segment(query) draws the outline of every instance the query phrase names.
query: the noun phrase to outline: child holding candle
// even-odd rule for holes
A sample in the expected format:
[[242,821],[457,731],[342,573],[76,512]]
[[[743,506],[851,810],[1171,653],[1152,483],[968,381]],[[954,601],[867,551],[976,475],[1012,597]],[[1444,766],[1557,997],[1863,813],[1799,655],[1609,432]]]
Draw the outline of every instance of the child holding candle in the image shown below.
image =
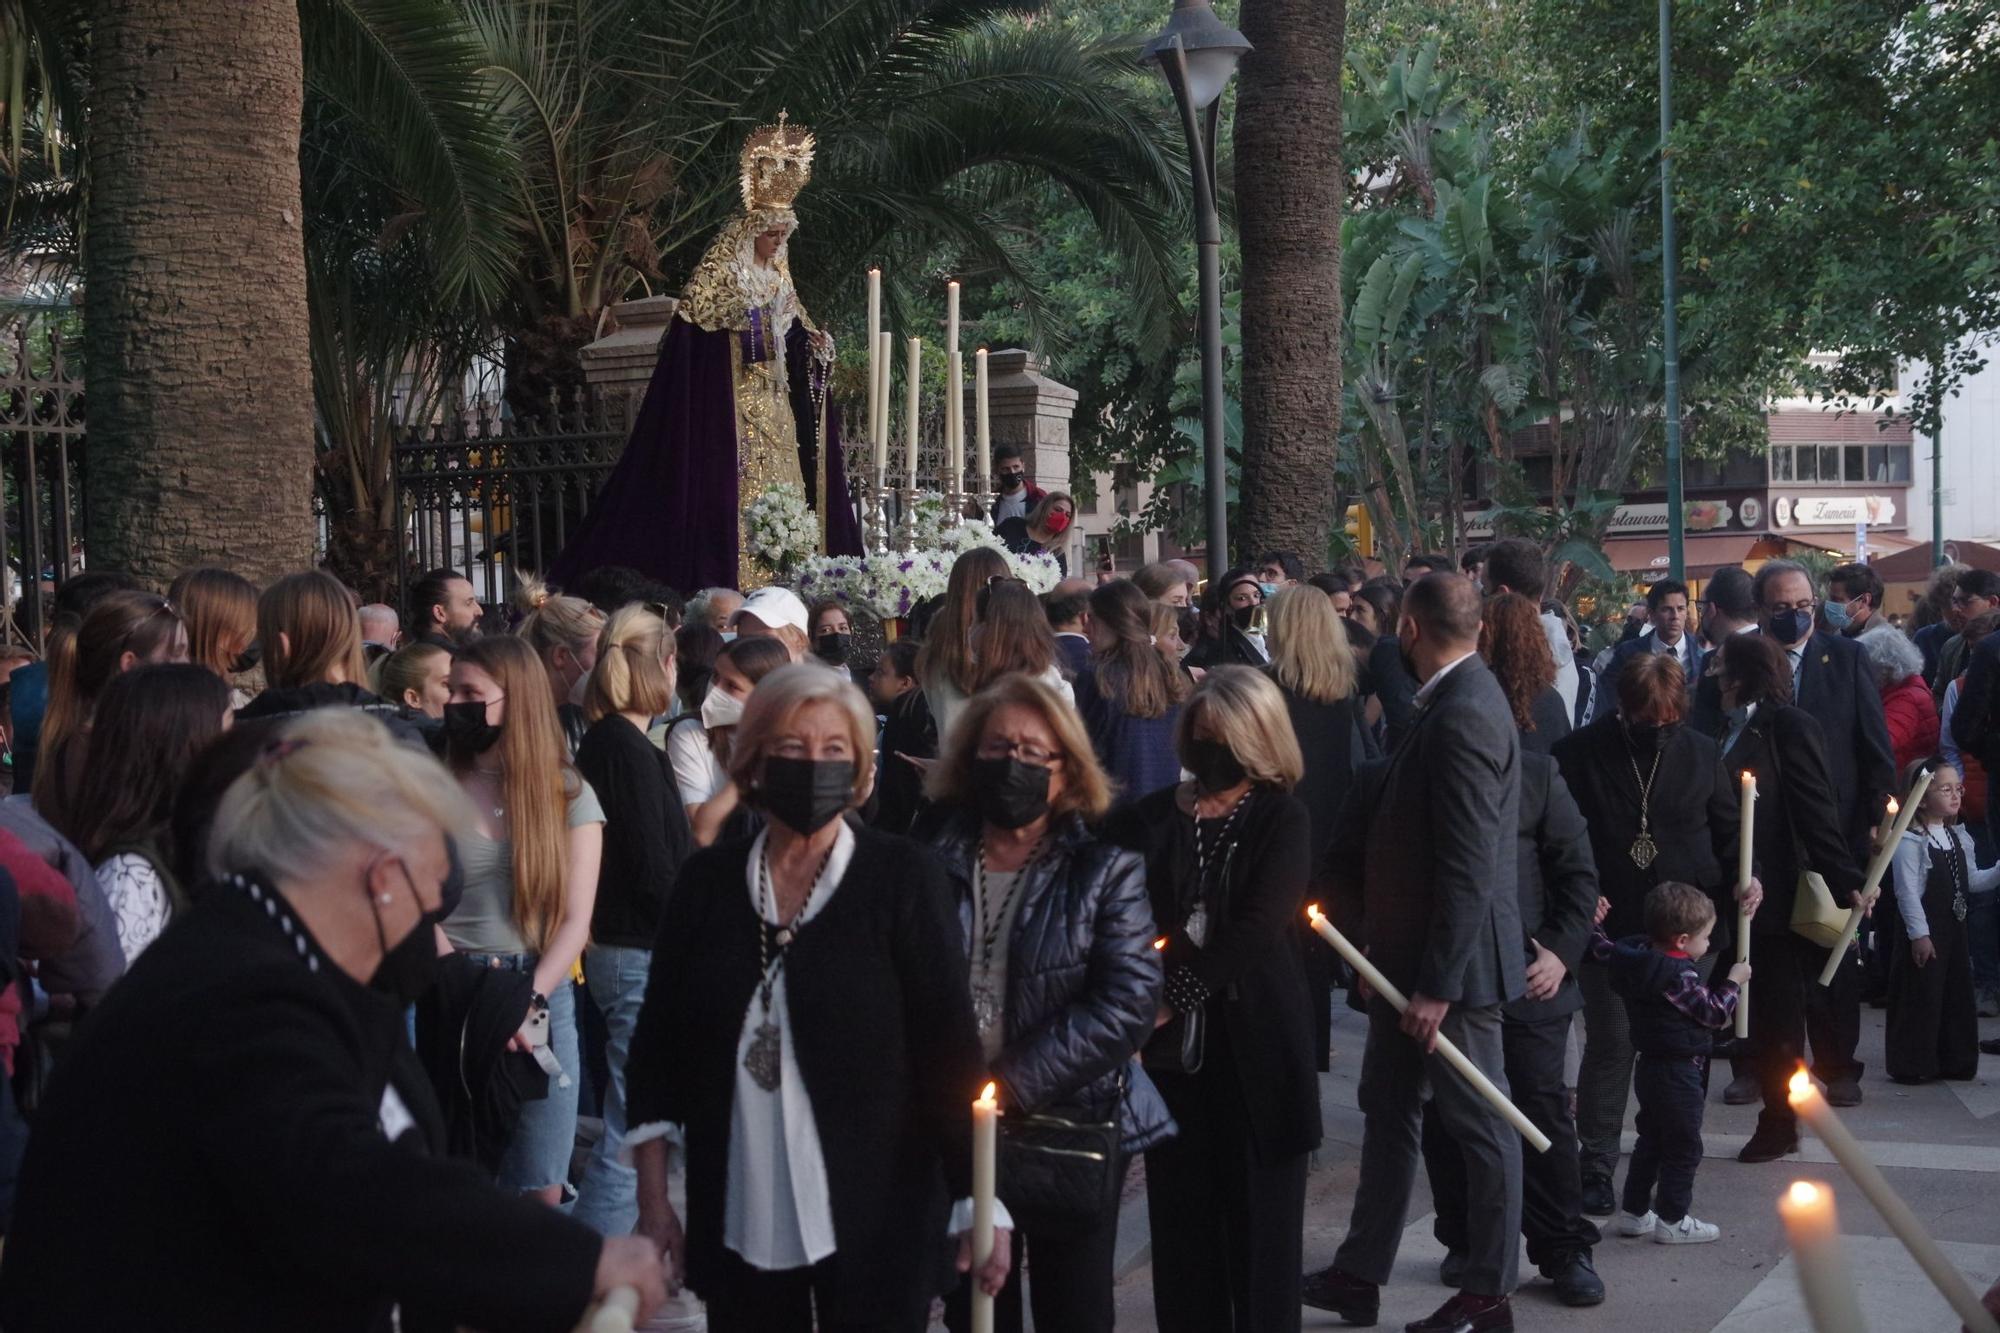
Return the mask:
[[[1646,935],[1613,942],[1597,926],[1589,950],[1590,960],[1609,966],[1612,987],[1625,1001],[1633,1046],[1638,1055],[1633,1082],[1638,1100],[1637,1137],[1624,1185],[1619,1231],[1626,1237],[1647,1236],[1662,1244],[1706,1243],[1719,1238],[1719,1228],[1689,1213],[1695,1172],[1702,1156],[1702,1126],[1711,1034],[1732,1024],[1740,985],[1752,974],[1748,963],[1733,964],[1726,980],[1713,988],[1704,985],[1698,963],[1705,955],[1717,919],[1710,896],[1690,884],[1670,881],[1656,885],[1645,898]],[[1600,898],[1599,923],[1610,905]]]
[[1891,962],[1886,1057],[1887,1073],[1895,1082],[1911,1084],[1938,1078],[1967,1079],[1976,1076],[1979,1060],[1978,1029],[1965,918],[1970,894],[2000,886],[2000,863],[1980,870],[1970,835],[1958,821],[1965,786],[1958,768],[1933,760],[1933,777],[1914,820],[1897,845],[1891,867],[1895,895],[1908,938]]

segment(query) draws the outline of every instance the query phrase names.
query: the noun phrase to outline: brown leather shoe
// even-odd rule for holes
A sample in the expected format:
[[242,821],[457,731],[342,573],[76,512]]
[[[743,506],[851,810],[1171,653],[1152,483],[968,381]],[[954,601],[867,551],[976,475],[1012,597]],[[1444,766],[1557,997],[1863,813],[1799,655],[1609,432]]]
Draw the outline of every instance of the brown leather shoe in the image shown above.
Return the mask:
[[1405,1325],[1406,1333],[1512,1333],[1514,1326],[1509,1298],[1505,1296],[1489,1296],[1462,1292],[1453,1297],[1427,1318]]
[[1373,1327],[1379,1320],[1379,1285],[1343,1272],[1332,1265],[1304,1276],[1301,1299],[1306,1306],[1335,1313],[1350,1325]]

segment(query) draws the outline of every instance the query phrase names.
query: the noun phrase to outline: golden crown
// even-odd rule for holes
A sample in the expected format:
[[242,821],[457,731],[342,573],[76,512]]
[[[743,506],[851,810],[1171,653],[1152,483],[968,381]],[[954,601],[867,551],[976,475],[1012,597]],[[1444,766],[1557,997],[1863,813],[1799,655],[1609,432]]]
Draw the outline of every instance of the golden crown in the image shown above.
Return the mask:
[[815,137],[805,128],[789,124],[787,115],[781,111],[778,124],[759,128],[749,136],[741,155],[741,187],[746,210],[790,209],[809,180],[815,148]]

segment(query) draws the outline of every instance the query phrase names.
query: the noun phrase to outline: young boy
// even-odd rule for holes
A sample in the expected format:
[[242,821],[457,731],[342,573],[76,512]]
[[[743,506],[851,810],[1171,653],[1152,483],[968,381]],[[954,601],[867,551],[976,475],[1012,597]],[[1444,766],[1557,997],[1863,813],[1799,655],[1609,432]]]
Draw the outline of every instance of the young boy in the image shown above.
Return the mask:
[[[1611,942],[1597,926],[1588,952],[1591,960],[1610,966],[1612,988],[1625,999],[1632,1043],[1638,1055],[1634,1079],[1638,1101],[1637,1138],[1624,1185],[1618,1231],[1627,1238],[1649,1235],[1662,1244],[1704,1243],[1719,1239],[1719,1228],[1689,1213],[1695,1173],[1703,1153],[1702,1126],[1711,1032],[1733,1023],[1739,985],[1751,975],[1748,964],[1736,963],[1717,987],[1703,986],[1696,964],[1707,952],[1717,913],[1708,896],[1689,884],[1668,881],[1654,886],[1644,903],[1647,935]],[[1600,898],[1597,919],[1600,924],[1610,904]]]

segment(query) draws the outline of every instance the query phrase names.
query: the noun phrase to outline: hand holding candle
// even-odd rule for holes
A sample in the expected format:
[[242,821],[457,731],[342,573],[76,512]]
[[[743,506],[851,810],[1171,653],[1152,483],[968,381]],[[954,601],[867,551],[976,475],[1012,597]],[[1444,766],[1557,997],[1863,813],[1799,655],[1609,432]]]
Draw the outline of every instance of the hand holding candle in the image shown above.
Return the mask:
[[[1756,774],[1745,770],[1741,775],[1741,802],[1736,890],[1738,900],[1736,955],[1737,963],[1749,963],[1751,913],[1746,906],[1745,894],[1752,878],[1754,814],[1757,795]],[[1749,985],[1747,979],[1739,987],[1738,1003],[1735,1016],[1735,1034],[1740,1040],[1749,1036]]]
[[1796,1114],[1805,1121],[1869,1201],[1971,1333],[2000,1333],[2000,1323],[1986,1310],[1958,1270],[1948,1260],[1906,1204],[1890,1185],[1815,1087],[1802,1065],[1789,1081],[1789,1102]]
[[[1435,1036],[1435,1053],[1456,1071],[1510,1123],[1537,1152],[1547,1152],[1552,1145],[1550,1140],[1441,1032]],[[1306,909],[1312,927],[1352,967],[1365,983],[1401,1013],[1408,1011],[1410,1001],[1340,933],[1314,904]]]
[[973,1333],[992,1333],[994,1316],[993,1296],[981,1289],[977,1276],[992,1257],[994,1242],[994,1206],[997,1164],[997,1086],[989,1082],[973,1105],[973,1206],[971,1308]]
[[1809,1181],[1796,1181],[1779,1201],[1779,1210],[1788,1235],[1802,1293],[1815,1333],[1867,1333],[1852,1278],[1843,1260],[1839,1229],[1832,1190]]
[[[1848,921],[1819,978],[1821,987],[1830,987],[1893,858],[1895,848],[1920,808],[1933,776],[1932,771],[1927,769],[1918,774],[1906,802],[1894,819],[1887,836],[1883,838],[1871,861],[1856,904],[1850,911]],[[1896,812],[1896,804],[1892,797],[1889,812]]]

